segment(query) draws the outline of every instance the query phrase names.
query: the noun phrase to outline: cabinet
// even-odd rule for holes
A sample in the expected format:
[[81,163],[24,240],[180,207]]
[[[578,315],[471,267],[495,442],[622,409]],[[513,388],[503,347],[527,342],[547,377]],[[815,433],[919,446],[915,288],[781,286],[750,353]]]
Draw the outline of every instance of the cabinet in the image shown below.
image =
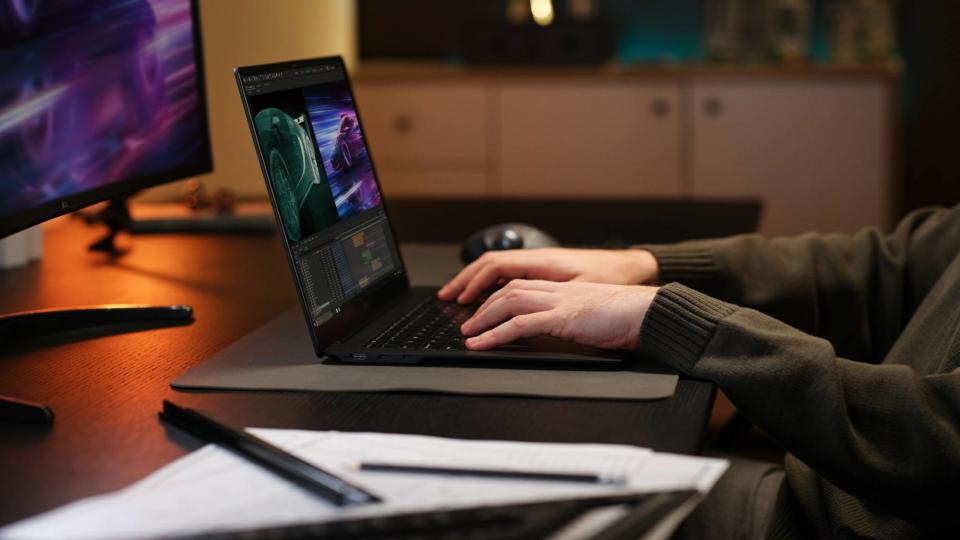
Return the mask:
[[655,70],[649,71],[469,69],[382,73],[362,68],[355,85],[367,133],[386,193],[394,196],[633,197],[759,198],[765,203],[760,232],[773,235],[795,234],[811,230],[851,232],[868,225],[890,226],[895,71],[884,66],[871,69],[809,68],[786,72],[755,70]]
[[679,152],[680,148],[679,87],[675,84],[584,83],[578,82],[554,86],[534,83],[503,85],[496,92],[498,192],[505,195],[532,196],[547,194],[554,196],[679,196]]
[[693,84],[692,169],[692,195],[698,197],[760,197],[765,203],[760,229],[769,235],[790,234],[811,230],[851,232],[866,225],[886,225],[889,203],[890,158],[887,150],[890,137],[888,94],[884,85],[868,82],[789,81],[771,82],[701,81]]
[[485,195],[489,190],[487,155],[489,115],[487,109],[488,95],[481,86],[455,83],[416,83],[412,84],[359,84],[355,87],[360,115],[383,188],[387,195],[447,196]]

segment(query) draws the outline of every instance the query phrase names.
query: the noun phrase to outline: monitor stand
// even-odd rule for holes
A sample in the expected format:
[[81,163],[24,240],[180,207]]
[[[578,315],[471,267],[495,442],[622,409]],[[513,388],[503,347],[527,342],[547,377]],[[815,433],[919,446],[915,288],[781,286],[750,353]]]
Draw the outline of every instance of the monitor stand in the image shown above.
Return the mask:
[[90,245],[88,250],[105,253],[112,257],[123,256],[128,250],[116,246],[116,237],[122,230],[132,234],[208,234],[231,235],[275,235],[276,222],[268,206],[265,210],[257,205],[238,205],[238,208],[225,213],[200,211],[186,213],[173,211],[170,215],[157,215],[135,218],[131,215],[126,198],[116,198],[110,200],[104,208],[96,212],[76,212],[88,224],[105,224],[109,230],[107,235]]
[[101,223],[107,226],[108,232],[106,236],[89,245],[87,250],[105,253],[112,257],[119,257],[126,253],[125,249],[119,248],[116,244],[116,237],[122,231],[129,231],[133,223],[125,197],[110,199],[106,207],[98,212],[82,216],[88,224]]
[[[87,308],[42,310],[0,316],[0,342],[7,344],[35,341],[40,338],[80,331],[103,328],[121,331],[142,330],[146,324],[151,327],[183,325],[193,321],[193,308],[185,305],[157,306],[107,305]],[[0,420],[11,420],[38,423],[50,423],[53,419],[53,411],[41,404],[0,395]]]

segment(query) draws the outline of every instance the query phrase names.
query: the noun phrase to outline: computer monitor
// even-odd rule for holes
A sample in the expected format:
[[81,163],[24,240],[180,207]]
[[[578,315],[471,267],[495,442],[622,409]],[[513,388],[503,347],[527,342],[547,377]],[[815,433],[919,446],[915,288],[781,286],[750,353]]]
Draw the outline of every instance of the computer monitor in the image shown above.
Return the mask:
[[185,0],[64,0],[48,2],[13,0],[0,2],[0,160],[0,237],[97,202],[122,198],[147,187],[212,171],[197,1]]
[[[212,171],[197,0],[64,0],[45,2],[33,0],[0,0],[0,153],[0,238],[57,216],[102,201],[110,201],[107,224],[116,229],[127,219],[125,197],[145,188]],[[193,319],[190,307],[178,306],[126,306],[42,311],[0,317],[0,341],[113,324],[186,322]],[[0,417],[34,417],[28,405],[0,399]],[[97,247],[111,251],[113,233]]]

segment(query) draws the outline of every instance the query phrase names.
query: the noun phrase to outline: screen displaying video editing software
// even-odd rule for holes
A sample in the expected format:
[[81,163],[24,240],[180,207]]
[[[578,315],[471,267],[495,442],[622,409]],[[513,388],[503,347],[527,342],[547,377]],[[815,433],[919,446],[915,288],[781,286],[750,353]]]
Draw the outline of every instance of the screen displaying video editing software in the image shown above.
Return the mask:
[[350,89],[341,63],[335,62],[289,70],[245,76],[242,82],[273,195],[300,279],[314,326],[319,326],[336,314],[344,303],[386,279],[402,272],[396,243],[391,233]]

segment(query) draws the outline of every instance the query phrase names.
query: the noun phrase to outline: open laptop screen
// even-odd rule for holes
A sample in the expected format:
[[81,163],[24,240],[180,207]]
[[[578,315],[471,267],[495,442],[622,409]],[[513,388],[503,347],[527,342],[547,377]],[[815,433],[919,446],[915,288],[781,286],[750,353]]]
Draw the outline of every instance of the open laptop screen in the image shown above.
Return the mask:
[[275,71],[241,72],[241,83],[274,203],[312,325],[318,327],[336,315],[347,302],[404,271],[382,202],[380,191],[342,61],[333,58],[326,61],[281,66]]

